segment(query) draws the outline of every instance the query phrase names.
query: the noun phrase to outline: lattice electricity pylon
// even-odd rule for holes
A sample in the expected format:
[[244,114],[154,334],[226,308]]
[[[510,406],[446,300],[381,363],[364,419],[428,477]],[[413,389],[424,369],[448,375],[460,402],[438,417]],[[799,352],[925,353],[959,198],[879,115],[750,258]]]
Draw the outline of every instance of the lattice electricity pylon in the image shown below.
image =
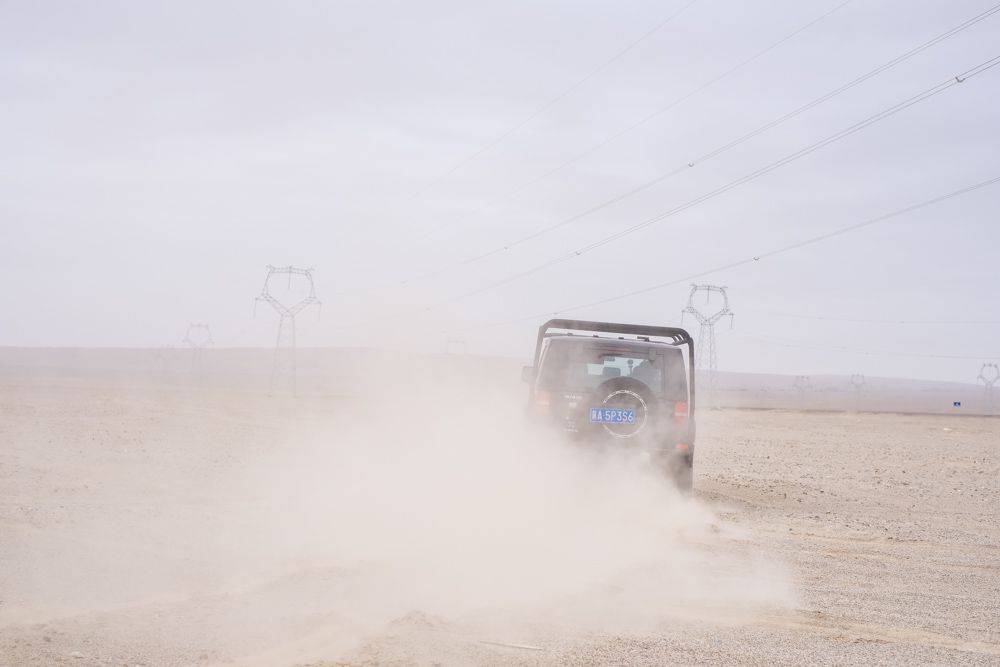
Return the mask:
[[[256,313],[256,304],[261,301],[268,303],[279,316],[279,320],[272,367],[270,390],[274,392],[282,376],[287,376],[291,393],[295,395],[297,382],[295,316],[309,306],[315,305],[321,308],[321,303],[316,296],[312,268],[305,269],[292,266],[278,267],[267,265],[267,272],[261,294],[256,297],[254,303],[254,317]],[[305,280],[308,284],[308,295],[291,305],[286,305],[272,294],[272,280],[278,276],[287,276],[287,290],[291,289],[293,279]]]
[[1000,381],[1000,367],[995,363],[983,363],[977,379],[983,383],[984,387],[984,404],[986,412],[991,413],[993,409],[994,389],[995,385]]
[[464,339],[452,339],[450,338],[445,340],[445,354],[451,355],[455,355],[459,354],[463,355],[468,354],[468,342]]
[[[708,404],[714,407],[717,381],[717,354],[716,349],[715,326],[717,322],[726,317],[730,319],[730,328],[733,327],[734,314],[730,311],[726,286],[702,285],[692,284],[687,305],[682,311],[681,320],[682,325],[685,313],[692,315],[700,325],[699,335],[697,341],[695,365],[696,369],[708,372]],[[706,305],[710,302],[712,294],[718,294],[722,300],[722,305],[720,309],[709,314],[704,313],[695,306],[695,298],[699,292],[704,292]]]
[[860,411],[862,401],[861,398],[867,383],[866,377],[862,374],[853,374],[850,379],[850,383],[855,393],[855,410]]
[[155,362],[155,370],[161,378],[166,378],[169,373],[170,362],[173,350],[173,346],[165,345],[152,350],[152,355]]
[[200,379],[203,371],[202,362],[202,350],[205,348],[214,344],[210,328],[207,323],[190,323],[182,342],[190,347],[192,356],[192,373]]
[[811,380],[810,376],[806,375],[798,375],[795,379],[793,385],[798,393],[800,406],[805,404],[805,394],[812,389]]

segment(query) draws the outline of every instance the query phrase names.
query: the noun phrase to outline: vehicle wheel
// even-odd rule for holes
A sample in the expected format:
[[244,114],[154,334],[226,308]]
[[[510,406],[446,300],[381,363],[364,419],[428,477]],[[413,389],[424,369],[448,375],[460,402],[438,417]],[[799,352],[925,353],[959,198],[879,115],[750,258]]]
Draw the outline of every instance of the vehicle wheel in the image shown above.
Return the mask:
[[673,480],[678,489],[682,494],[687,495],[691,494],[693,490],[693,465],[682,464],[676,467],[673,471]]

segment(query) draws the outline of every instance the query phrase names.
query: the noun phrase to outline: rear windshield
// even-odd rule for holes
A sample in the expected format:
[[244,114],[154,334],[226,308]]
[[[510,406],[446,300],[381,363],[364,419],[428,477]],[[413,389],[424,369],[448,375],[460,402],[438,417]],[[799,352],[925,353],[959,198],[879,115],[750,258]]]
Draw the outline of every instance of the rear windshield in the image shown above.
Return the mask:
[[679,401],[687,400],[687,387],[683,358],[680,350],[673,348],[651,348],[631,349],[606,345],[582,344],[572,342],[550,341],[543,357],[539,386],[551,390],[570,390],[589,391],[614,378],[630,378],[644,384],[656,395]]

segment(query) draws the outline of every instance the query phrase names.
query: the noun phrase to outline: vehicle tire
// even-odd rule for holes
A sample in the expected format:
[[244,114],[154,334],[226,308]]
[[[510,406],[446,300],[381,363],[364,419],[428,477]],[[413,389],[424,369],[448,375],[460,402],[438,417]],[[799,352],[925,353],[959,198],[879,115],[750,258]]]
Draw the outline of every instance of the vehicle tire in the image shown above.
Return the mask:
[[680,492],[685,495],[691,494],[693,490],[693,465],[684,463],[675,467],[673,471],[673,481]]
[[645,384],[629,378],[614,378],[599,385],[595,391],[596,402],[601,405],[635,410],[635,423],[606,424],[596,426],[617,439],[627,439],[639,436],[643,431],[651,428],[650,421],[654,418],[650,411],[654,404],[652,394]]

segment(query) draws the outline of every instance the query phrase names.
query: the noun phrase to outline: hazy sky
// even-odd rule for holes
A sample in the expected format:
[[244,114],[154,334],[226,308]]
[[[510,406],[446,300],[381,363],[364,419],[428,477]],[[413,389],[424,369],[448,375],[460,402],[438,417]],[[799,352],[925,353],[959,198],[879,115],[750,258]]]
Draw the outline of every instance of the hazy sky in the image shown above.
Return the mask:
[[[0,2],[0,242],[3,246],[0,345],[179,345],[189,322],[210,322],[217,345],[268,345],[275,329],[274,313],[250,310],[269,263],[313,266],[323,312],[300,315],[300,345],[406,344],[441,351],[446,337],[466,339],[471,351],[527,357],[538,318],[503,326],[481,327],[597,300],[710,269],[901,208],[1000,175],[1000,66],[777,170],[595,250],[468,298],[452,298],[498,282],[689,202],[1000,54],[1000,13],[773,129],[622,201],[515,248],[402,286],[373,289],[462,261],[575,215],[732,141],[992,7],[991,1],[855,0],[721,80],[705,85],[831,9],[843,0],[604,2],[375,2]],[[1000,319],[998,185],[859,231],[699,280],[729,286],[736,328],[719,332],[721,369],[789,373],[853,373],[974,381],[981,363],[1000,356],[1000,325],[960,323]],[[683,279],[672,287],[570,313],[581,318],[677,324],[689,290]],[[679,15],[494,146],[468,160],[686,5]],[[678,99],[672,108],[546,178],[536,179]],[[868,320],[931,320],[943,324],[919,325],[808,319],[788,315]],[[951,354],[969,359],[925,359],[922,354]]]

